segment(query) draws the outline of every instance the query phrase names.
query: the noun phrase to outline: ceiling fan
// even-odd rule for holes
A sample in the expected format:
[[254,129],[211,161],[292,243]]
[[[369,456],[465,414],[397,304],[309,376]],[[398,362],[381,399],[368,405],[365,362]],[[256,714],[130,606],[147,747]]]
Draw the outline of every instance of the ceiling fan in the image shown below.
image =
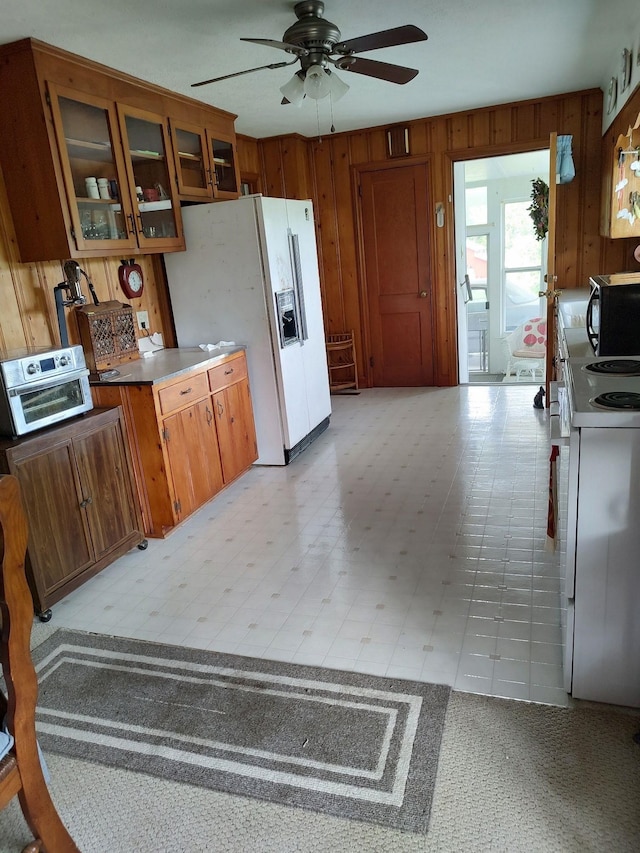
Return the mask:
[[399,84],[406,84],[419,73],[416,69],[363,58],[355,55],[363,52],[426,40],[428,36],[416,26],[406,25],[381,31],[341,42],[341,33],[337,26],[324,18],[324,3],[319,0],[306,0],[295,4],[294,11],[298,20],[285,31],[281,41],[269,39],[245,38],[240,40],[276,48],[294,55],[294,59],[256,67],[195,83],[192,87],[201,86],[260,70],[281,68],[299,62],[301,67],[280,90],[283,95],[282,104],[300,104],[305,96],[318,100],[330,94],[333,101],[337,101],[350,88],[332,72],[331,65],[338,69]]

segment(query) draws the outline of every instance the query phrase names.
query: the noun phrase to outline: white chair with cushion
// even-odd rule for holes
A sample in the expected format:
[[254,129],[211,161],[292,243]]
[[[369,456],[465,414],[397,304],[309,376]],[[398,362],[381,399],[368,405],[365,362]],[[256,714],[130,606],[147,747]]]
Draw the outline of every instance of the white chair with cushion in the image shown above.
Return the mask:
[[536,381],[544,378],[546,358],[546,342],[547,338],[546,323],[545,318],[534,318],[522,324],[502,339],[506,358],[505,381],[515,375],[516,381]]

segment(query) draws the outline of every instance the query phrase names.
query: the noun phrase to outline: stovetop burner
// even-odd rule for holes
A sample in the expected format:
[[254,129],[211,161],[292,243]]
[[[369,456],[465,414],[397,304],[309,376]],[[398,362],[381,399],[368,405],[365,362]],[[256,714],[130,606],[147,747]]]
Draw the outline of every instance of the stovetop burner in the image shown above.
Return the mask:
[[640,375],[640,360],[634,359],[617,359],[615,360],[606,360],[587,364],[584,368],[587,371],[595,374],[624,376],[636,376]]
[[599,395],[591,401],[594,405],[600,408],[618,410],[640,411],[640,393],[629,392],[625,391],[611,391]]

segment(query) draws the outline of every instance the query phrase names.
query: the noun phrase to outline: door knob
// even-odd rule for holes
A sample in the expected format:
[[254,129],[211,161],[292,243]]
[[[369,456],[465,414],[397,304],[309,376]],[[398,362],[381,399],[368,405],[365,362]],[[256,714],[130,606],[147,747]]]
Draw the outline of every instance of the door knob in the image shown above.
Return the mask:
[[428,292],[423,290],[424,291],[420,291],[419,296],[421,298],[426,298],[428,294]]

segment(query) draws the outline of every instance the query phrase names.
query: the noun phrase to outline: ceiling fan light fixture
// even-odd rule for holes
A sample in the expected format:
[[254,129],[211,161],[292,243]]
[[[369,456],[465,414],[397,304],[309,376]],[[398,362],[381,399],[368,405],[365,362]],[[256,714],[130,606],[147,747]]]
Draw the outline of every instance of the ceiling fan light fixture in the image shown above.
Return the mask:
[[280,91],[287,101],[297,106],[300,106],[305,95],[304,76],[303,71],[297,71],[286,84],[280,87]]
[[319,100],[329,95],[331,88],[330,74],[319,64],[313,64],[306,71],[304,83],[304,93],[309,97],[315,100]]
[[330,84],[330,93],[332,101],[335,103],[343,97],[350,88],[348,84],[347,84],[334,73],[328,70],[327,72],[329,76]]

